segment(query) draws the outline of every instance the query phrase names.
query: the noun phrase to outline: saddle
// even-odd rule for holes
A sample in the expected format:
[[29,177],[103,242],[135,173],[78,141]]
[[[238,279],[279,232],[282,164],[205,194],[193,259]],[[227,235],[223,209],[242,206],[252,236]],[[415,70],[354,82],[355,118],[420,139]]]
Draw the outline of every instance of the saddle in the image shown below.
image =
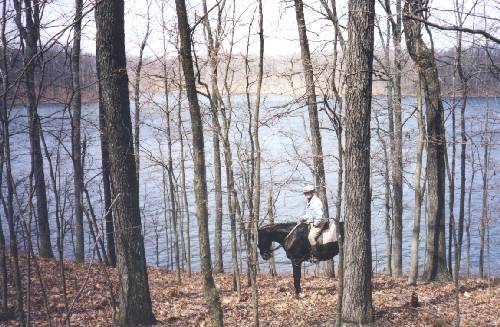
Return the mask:
[[[326,222],[319,237],[317,239],[317,245],[323,245],[329,243],[337,242],[337,237],[335,224],[333,223]],[[309,227],[309,231],[310,235],[313,231],[312,226],[312,223]]]

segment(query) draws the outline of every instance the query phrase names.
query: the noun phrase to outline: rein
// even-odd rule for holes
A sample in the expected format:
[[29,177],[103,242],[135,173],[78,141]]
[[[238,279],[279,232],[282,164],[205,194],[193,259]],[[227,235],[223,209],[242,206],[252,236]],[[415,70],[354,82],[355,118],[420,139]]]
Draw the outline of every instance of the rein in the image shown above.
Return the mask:
[[[290,235],[295,231],[298,226],[302,224],[302,222],[298,222],[292,229],[285,237],[283,241],[283,243],[287,240]],[[278,246],[273,249],[270,249],[270,252],[273,252],[277,250],[283,246],[284,245],[280,244]]]

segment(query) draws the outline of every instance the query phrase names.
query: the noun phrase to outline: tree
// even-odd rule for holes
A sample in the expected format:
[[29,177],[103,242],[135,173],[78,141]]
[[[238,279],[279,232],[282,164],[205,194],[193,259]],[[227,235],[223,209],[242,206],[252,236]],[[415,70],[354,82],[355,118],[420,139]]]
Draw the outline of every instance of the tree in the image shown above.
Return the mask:
[[220,127],[218,119],[221,104],[220,97],[220,92],[218,86],[218,54],[221,43],[222,31],[222,17],[221,12],[225,5],[225,1],[220,4],[218,11],[218,15],[215,39],[214,39],[210,23],[208,10],[206,0],[203,0],[203,8],[205,17],[204,22],[206,34],[205,34],[210,67],[210,82],[211,86],[210,103],[211,109],[212,131],[213,154],[214,166],[215,208],[215,240],[214,244],[215,254],[215,265],[214,269],[216,273],[220,273],[224,272],[222,250],[222,184],[221,169],[220,146]]
[[81,99],[80,76],[80,50],[82,12],[83,0],[75,0],[75,14],[73,26],[74,30],[73,44],[71,56],[72,82],[72,86],[73,92],[71,104],[72,114],[72,122],[71,126],[72,136],[72,158],[74,174],[73,178],[74,186],[74,214],[75,238],[75,257],[76,261],[84,261],[84,247],[83,210],[83,171],[81,154]]
[[259,50],[258,75],[257,78],[255,108],[253,117],[254,121],[252,137],[255,148],[255,168],[253,178],[253,217],[251,217],[250,228],[251,250],[250,254],[251,262],[250,271],[249,271],[252,289],[252,298],[254,321],[254,326],[259,327],[258,296],[257,281],[258,259],[257,245],[258,239],[258,225],[260,213],[261,189],[261,152],[259,136],[260,118],[261,94],[263,76],[264,58],[264,42],[263,19],[262,0],[258,0]]
[[426,252],[423,278],[428,281],[449,278],[449,273],[446,266],[445,221],[445,146],[443,115],[443,108],[437,68],[434,58],[434,48],[428,48],[423,40],[420,22],[411,18],[410,14],[424,15],[425,11],[422,6],[421,0],[406,0],[404,7],[404,14],[403,19],[407,49],[421,77],[425,100],[427,127],[427,170],[428,210]]
[[191,49],[191,28],[189,27],[185,2],[184,0],[175,0],[178,23],[178,30],[180,42],[180,53],[191,120],[193,151],[194,179],[195,197],[198,228],[201,268],[205,296],[213,326],[223,326],[223,316],[218,293],[213,280],[208,227],[207,190],[204,145],[203,126],[197,94]]
[[414,222],[412,233],[410,268],[408,276],[408,284],[415,286],[418,274],[418,255],[420,228],[421,210],[423,197],[425,190],[425,185],[421,187],[422,159],[425,137],[425,125],[422,104],[421,83],[419,77],[417,85],[417,122],[419,131],[419,135],[417,147],[417,155],[415,171],[415,186],[414,197],[415,201]]
[[348,322],[359,323],[368,323],[373,320],[371,271],[371,197],[370,174],[370,127],[374,32],[375,1],[350,0],[348,6],[348,41],[346,57],[346,89],[345,96],[346,100],[345,153],[345,198],[346,208],[345,212],[344,277],[344,290],[342,304],[342,319]]
[[40,136],[41,126],[38,114],[38,103],[35,85],[35,65],[37,61],[37,53],[40,29],[40,6],[43,4],[39,1],[25,0],[24,8],[20,0],[13,0],[16,13],[15,21],[20,34],[20,38],[24,47],[23,57],[24,71],[24,83],[26,88],[29,123],[29,130],[31,153],[31,164],[33,176],[35,183],[36,202],[38,223],[39,240],[39,253],[41,257],[53,258],[53,254],[50,236],[50,230],[47,203],[46,186],[43,166],[44,166],[41,148]]
[[[9,124],[10,119],[7,108],[8,100],[8,88],[10,87],[8,57],[7,53],[8,49],[8,43],[6,33],[7,2],[4,1],[2,7],[2,23],[0,33],[2,45],[2,54],[1,61],[2,63],[0,76],[2,81],[0,109],[2,128],[2,168],[0,169],[3,173],[3,164],[5,163],[7,191],[7,199],[3,198],[3,190],[0,190],[2,203],[4,210],[4,217],[6,218],[9,232],[10,255],[13,259],[14,281],[14,285],[16,293],[15,310],[20,325],[25,325],[25,320],[23,290],[19,260],[17,235],[14,217],[14,200],[15,184],[12,172],[12,167]],[[3,273],[3,285],[5,288],[3,291],[5,305],[7,302],[7,276]]]
[[300,42],[302,63],[305,77],[307,101],[311,134],[313,164],[314,170],[314,176],[319,197],[323,203],[325,218],[329,218],[328,209],[328,205],[326,193],[326,182],[321,141],[321,136],[319,126],[317,103],[314,76],[310,53],[303,8],[303,0],[294,0],[296,18]]
[[111,191],[110,172],[110,163],[107,137],[105,133],[105,121],[101,88],[99,87],[98,93],[99,97],[99,124],[101,147],[101,156],[102,178],[104,198],[104,214],[106,238],[106,243],[108,259],[108,264],[114,268],[116,265],[116,255],[115,238],[113,216]]
[[95,10],[96,30],[96,58],[98,65],[98,75],[104,119],[104,134],[107,140],[109,156],[109,164],[114,206],[117,264],[119,280],[119,310],[117,320],[117,325],[124,326],[153,323],[154,319],[149,290],[144,249],[144,242],[141,230],[141,221],[139,207],[139,193],[134,156],[127,73],[126,66],[124,24],[124,0],[111,0],[97,3]]
[[143,65],[143,56],[144,50],[147,44],[147,41],[151,32],[150,29],[150,17],[149,8],[150,4],[148,0],[147,7],[147,21],[146,30],[142,40],[139,47],[139,53],[138,62],[135,68],[134,98],[134,148],[136,164],[137,174],[138,180],[140,175],[140,154],[139,150],[140,144],[140,127],[141,123],[140,114],[141,105],[140,98],[140,89],[141,73]]
[[394,57],[394,69],[390,78],[392,98],[389,112],[390,131],[391,144],[392,172],[393,205],[394,211],[393,217],[392,232],[391,271],[393,276],[398,277],[402,275],[402,224],[403,204],[402,200],[403,178],[402,149],[402,125],[401,82],[402,57],[401,44],[401,0],[396,0],[396,12],[393,16],[389,0],[385,0],[385,9],[388,15],[391,24],[392,38],[395,50]]

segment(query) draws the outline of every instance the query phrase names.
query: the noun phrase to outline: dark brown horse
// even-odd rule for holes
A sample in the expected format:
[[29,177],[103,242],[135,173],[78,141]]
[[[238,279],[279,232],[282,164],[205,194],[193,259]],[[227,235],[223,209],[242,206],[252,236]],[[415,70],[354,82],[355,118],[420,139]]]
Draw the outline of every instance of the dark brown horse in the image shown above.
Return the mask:
[[[311,260],[324,261],[331,259],[339,253],[338,242],[332,242],[319,246],[317,255],[314,259],[311,254],[311,246],[308,240],[309,226],[305,223],[295,224],[297,223],[279,223],[277,224],[272,224],[261,227],[258,231],[258,247],[261,255],[264,260],[268,260],[272,255],[273,251],[281,247],[285,250],[287,257],[292,261],[295,292],[297,297],[300,295],[301,291],[300,278],[301,280],[301,265],[303,261]],[[279,243],[280,247],[273,249],[271,248],[273,242]],[[340,224],[340,232],[343,236],[343,221]]]

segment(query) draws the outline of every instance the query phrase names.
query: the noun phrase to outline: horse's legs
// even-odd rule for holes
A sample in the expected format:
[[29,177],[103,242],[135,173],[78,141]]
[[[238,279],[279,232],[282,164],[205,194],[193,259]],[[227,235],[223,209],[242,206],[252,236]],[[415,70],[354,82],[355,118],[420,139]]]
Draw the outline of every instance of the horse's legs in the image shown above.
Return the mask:
[[296,297],[298,297],[301,292],[301,287],[300,283],[301,277],[301,262],[292,262],[293,268],[294,285],[295,289]]

